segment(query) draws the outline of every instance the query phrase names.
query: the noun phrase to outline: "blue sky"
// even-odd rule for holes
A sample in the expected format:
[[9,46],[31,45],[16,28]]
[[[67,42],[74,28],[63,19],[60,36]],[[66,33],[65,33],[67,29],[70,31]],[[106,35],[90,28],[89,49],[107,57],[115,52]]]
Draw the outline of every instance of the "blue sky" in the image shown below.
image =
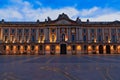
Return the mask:
[[40,21],[44,21],[48,16],[52,18],[50,19],[56,19],[60,13],[66,13],[70,18],[74,20],[78,17],[82,18],[80,19],[84,21],[87,19],[90,19],[92,21],[109,21],[120,20],[120,8],[119,3],[120,5],[120,0],[0,0],[0,17],[1,19],[5,19],[7,21],[36,21],[38,18]]

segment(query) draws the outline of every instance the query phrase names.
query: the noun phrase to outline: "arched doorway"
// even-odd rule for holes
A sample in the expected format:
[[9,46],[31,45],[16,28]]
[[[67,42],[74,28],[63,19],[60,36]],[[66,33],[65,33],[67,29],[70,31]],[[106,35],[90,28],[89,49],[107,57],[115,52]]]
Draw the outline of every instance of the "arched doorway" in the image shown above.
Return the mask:
[[101,45],[99,45],[99,54],[103,54],[103,46]]
[[106,54],[110,54],[111,53],[110,46],[111,45],[106,45]]
[[66,44],[61,44],[60,49],[60,54],[67,54],[66,49]]

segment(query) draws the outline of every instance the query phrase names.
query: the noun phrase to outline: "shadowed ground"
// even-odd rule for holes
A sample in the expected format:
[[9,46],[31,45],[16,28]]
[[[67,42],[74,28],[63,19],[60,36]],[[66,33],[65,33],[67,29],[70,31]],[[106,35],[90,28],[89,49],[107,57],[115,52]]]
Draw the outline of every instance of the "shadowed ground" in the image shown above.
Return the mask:
[[16,56],[14,55],[3,55],[1,56],[0,57],[0,80],[120,80],[120,75],[119,77],[120,71],[120,55],[109,55],[103,56],[105,55],[94,56],[96,55],[91,56],[87,55],[79,56],[70,56],[66,55],[56,56],[52,55],[54,56],[31,56],[25,55],[27,56],[21,55]]

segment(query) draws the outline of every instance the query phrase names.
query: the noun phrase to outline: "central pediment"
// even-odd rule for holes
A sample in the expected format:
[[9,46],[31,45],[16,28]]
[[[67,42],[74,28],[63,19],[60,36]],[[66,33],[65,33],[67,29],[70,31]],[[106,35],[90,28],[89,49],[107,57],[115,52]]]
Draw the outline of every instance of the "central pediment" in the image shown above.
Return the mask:
[[60,20],[55,23],[56,24],[61,24],[65,25],[66,24],[71,24],[71,22],[66,20]]
[[49,17],[48,20],[49,24],[58,25],[69,25],[76,24],[76,21],[70,19],[66,14],[63,13],[59,15],[57,19],[52,21]]

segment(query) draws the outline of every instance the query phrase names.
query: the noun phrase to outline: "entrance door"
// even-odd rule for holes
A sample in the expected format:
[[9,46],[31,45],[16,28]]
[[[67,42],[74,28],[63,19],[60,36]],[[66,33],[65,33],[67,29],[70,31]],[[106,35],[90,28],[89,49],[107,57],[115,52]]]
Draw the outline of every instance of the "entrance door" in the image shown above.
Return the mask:
[[99,47],[99,54],[103,54],[103,46],[101,44]]
[[61,54],[67,54],[66,49],[66,44],[61,44],[60,53]]
[[110,46],[108,45],[106,45],[106,54],[110,54],[111,53]]

